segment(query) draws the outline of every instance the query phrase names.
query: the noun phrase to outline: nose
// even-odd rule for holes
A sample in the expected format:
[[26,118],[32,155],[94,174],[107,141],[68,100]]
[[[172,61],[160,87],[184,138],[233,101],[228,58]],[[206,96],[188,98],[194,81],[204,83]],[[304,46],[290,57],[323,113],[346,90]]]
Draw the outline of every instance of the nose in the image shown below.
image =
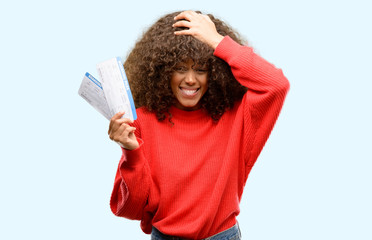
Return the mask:
[[193,71],[188,71],[188,72],[185,77],[185,81],[188,85],[192,85],[195,84],[196,80],[196,77]]

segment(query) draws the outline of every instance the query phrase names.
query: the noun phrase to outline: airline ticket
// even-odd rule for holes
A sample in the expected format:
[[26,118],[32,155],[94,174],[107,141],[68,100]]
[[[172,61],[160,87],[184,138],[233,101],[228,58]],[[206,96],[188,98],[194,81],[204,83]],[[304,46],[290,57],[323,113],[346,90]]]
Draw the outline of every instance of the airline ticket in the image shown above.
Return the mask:
[[111,115],[103,90],[101,83],[90,74],[88,72],[85,74],[79,89],[78,94],[83,98],[99,112],[106,118],[109,120],[111,119]]
[[137,118],[136,111],[132,95],[126,75],[120,58],[117,57],[98,64],[97,65],[97,70],[101,79],[101,82],[96,79],[90,74],[86,73],[83,79],[80,87],[78,93],[82,97],[106,118],[110,120],[117,112],[125,112],[123,118],[127,118],[134,120]]
[[126,75],[124,69],[123,65],[120,58],[116,57],[108,60],[101,63],[97,64],[97,70],[100,76],[101,81],[103,90],[110,112],[112,116],[119,112],[125,112],[123,117],[133,120],[137,118],[135,107],[132,95]]

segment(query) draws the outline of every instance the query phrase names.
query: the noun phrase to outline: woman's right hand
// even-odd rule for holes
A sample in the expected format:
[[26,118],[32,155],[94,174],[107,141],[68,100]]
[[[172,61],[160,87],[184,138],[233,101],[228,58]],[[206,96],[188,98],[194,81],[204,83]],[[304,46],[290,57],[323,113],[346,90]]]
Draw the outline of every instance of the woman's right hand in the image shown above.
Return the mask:
[[201,41],[205,43],[214,49],[215,49],[224,37],[217,32],[215,25],[208,15],[199,14],[194,11],[184,11],[177,15],[174,19],[176,21],[173,25],[173,27],[183,27],[188,29],[173,32],[177,35],[190,35]]
[[133,150],[139,147],[139,144],[135,135],[134,132],[136,128],[129,125],[129,124],[134,122],[127,118],[121,118],[124,114],[124,112],[120,112],[116,114],[111,118],[108,132],[109,136],[110,139],[118,143],[119,145],[128,150]]

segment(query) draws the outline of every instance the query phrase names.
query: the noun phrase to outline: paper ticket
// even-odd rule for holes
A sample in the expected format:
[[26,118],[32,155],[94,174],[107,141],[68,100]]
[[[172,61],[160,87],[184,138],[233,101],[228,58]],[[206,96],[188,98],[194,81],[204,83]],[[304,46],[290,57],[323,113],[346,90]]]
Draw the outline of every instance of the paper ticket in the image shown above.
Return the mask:
[[101,83],[90,74],[87,72],[84,76],[78,92],[79,95],[83,98],[98,111],[106,118],[110,120],[112,116],[111,115],[110,110],[105,97]]
[[98,64],[97,65],[97,70],[100,77],[103,91],[109,108],[110,114],[112,116],[119,112],[125,112],[123,117],[133,120],[137,119],[136,111],[132,95],[126,75],[124,69],[123,65],[120,58],[116,57]]

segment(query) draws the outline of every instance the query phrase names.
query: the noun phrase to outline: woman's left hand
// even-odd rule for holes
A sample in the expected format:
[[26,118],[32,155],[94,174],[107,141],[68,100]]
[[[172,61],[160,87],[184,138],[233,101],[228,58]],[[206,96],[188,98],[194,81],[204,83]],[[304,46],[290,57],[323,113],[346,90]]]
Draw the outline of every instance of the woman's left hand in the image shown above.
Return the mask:
[[190,35],[201,41],[205,43],[214,49],[215,49],[220,42],[221,42],[224,37],[217,32],[215,25],[212,21],[207,15],[199,14],[193,11],[184,11],[178,15],[174,18],[177,22],[173,24],[173,27],[184,27],[189,29],[175,31],[175,35]]

